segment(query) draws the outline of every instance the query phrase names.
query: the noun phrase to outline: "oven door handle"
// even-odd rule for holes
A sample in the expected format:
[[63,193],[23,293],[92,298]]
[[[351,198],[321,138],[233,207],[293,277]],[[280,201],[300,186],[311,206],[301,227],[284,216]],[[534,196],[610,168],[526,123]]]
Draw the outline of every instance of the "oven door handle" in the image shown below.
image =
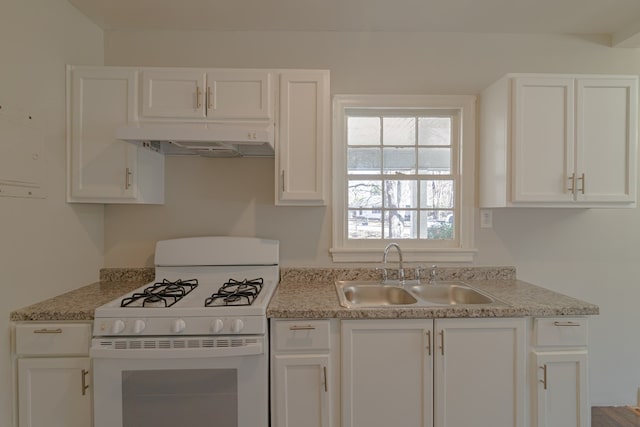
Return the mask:
[[236,347],[191,348],[149,349],[119,349],[99,347],[92,347],[89,354],[92,358],[115,359],[161,359],[204,358],[227,357],[259,355],[264,353],[263,344],[259,342]]

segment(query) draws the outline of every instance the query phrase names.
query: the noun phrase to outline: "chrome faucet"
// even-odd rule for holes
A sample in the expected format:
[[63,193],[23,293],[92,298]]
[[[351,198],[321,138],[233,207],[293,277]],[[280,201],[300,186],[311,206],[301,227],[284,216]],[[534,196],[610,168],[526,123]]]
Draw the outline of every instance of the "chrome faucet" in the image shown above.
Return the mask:
[[[405,274],[403,266],[403,257],[402,252],[400,246],[396,243],[390,243],[384,248],[383,259],[382,261],[385,266],[387,263],[387,259],[390,249],[394,248],[398,251],[399,260],[398,277],[400,284],[404,284],[405,280]],[[385,280],[386,282],[386,267],[382,270],[384,271]]]

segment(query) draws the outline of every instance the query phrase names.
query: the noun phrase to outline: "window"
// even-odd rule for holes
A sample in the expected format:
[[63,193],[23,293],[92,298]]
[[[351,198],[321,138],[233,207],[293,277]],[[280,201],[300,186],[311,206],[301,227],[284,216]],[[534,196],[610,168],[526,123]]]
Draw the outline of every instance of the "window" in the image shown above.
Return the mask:
[[474,251],[472,245],[474,190],[475,98],[466,96],[336,96],[334,100],[334,229],[332,254],[334,261],[379,261],[382,250],[387,243],[395,241],[401,245],[408,260],[423,261],[471,261]]

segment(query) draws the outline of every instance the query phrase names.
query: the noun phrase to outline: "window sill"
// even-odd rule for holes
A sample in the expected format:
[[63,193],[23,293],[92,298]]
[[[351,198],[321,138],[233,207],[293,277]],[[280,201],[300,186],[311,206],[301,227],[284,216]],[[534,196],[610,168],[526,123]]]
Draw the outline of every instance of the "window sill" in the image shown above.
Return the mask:
[[[469,263],[473,262],[477,249],[462,249],[458,248],[444,249],[430,249],[402,248],[404,262],[448,262]],[[383,251],[383,247],[367,249],[361,248],[356,249],[332,248],[330,250],[333,262],[378,262],[382,259]]]

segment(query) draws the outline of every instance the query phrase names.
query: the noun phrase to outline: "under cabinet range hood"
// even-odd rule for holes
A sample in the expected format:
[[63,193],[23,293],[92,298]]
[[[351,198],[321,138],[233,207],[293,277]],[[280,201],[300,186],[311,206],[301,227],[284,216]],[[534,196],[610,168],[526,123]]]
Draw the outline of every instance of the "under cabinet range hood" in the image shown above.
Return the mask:
[[192,124],[138,123],[140,124],[120,127],[115,130],[115,138],[137,144],[142,144],[166,155],[198,155],[208,157],[274,157],[274,124],[219,124],[215,123],[199,124]]

